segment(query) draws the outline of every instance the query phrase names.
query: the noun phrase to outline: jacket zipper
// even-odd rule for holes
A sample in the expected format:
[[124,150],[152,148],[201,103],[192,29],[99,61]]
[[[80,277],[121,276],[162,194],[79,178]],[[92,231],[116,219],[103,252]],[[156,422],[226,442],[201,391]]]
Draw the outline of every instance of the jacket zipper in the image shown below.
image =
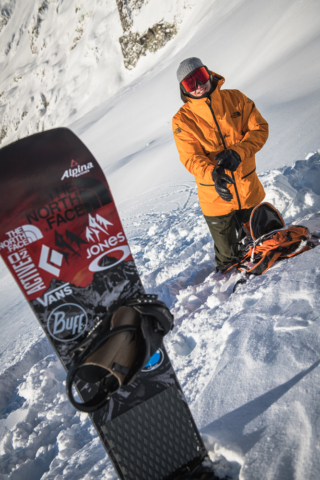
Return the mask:
[[[209,107],[213,117],[215,123],[217,127],[218,131],[223,143],[225,151],[227,149],[223,136],[216,118],[212,108],[211,103],[206,105],[210,106]],[[231,172],[232,178],[233,179],[235,183],[234,184],[236,194],[239,207],[239,210],[241,210],[241,205],[237,187],[235,180],[234,173],[235,172]]]

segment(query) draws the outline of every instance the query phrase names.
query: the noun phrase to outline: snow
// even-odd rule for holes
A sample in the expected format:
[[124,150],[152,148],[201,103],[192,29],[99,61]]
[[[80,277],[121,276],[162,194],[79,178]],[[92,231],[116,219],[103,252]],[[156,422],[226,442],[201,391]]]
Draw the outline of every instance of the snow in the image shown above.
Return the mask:
[[137,13],[136,11],[133,17],[133,27],[132,31],[135,32],[144,33],[151,26],[160,21],[165,17],[165,19],[168,23],[181,22],[183,17],[189,14],[188,10],[192,10],[196,3],[196,0],[177,0],[173,2],[170,0],[163,0],[159,2],[154,1],[149,1],[143,4],[141,10]]
[[[175,328],[166,338],[167,349],[218,475],[222,478],[227,474],[233,480],[266,480],[317,479],[320,471],[319,377],[320,291],[320,249],[316,248],[275,265],[262,276],[233,288],[241,273],[214,274],[214,247],[198,203],[195,181],[179,162],[171,131],[171,119],[181,105],[175,74],[178,63],[188,56],[198,56],[211,68],[226,77],[226,88],[238,88],[253,99],[270,125],[270,139],[257,157],[259,177],[266,190],[266,199],[280,210],[286,222],[305,225],[320,237],[320,141],[318,127],[320,118],[318,21],[320,5],[316,0],[272,0],[263,3],[250,0],[176,1],[159,3],[151,0],[134,16],[134,28],[141,33],[154,21],[179,19],[179,34],[161,50],[140,59],[135,71],[124,70],[118,39],[122,32],[115,1],[75,2],[49,1],[35,44],[39,54],[30,54],[30,36],[41,2],[18,1],[0,2],[2,14],[6,8],[12,17],[0,33],[1,42],[2,124],[11,125],[6,143],[31,132],[39,120],[41,129],[61,125],[71,126],[98,159],[108,177],[143,282],[148,292],[158,293],[175,314]],[[69,404],[65,391],[65,373],[18,288],[1,260],[0,269],[1,338],[0,345],[0,480],[116,480],[114,470],[86,414],[80,414]],[[83,33],[76,47],[70,51],[77,31],[81,26]],[[16,130],[12,126],[25,109],[29,111]],[[45,108],[41,94],[50,102]]]

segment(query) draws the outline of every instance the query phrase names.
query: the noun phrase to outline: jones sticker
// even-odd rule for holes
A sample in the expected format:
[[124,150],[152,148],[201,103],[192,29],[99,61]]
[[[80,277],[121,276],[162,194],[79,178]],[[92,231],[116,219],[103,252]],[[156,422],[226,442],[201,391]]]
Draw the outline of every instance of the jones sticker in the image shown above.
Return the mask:
[[50,314],[47,324],[48,330],[51,336],[55,339],[62,342],[69,342],[76,339],[82,335],[88,323],[88,318],[84,309],[76,304],[69,303],[58,306]]
[[[89,268],[90,272],[98,272],[106,270],[112,268],[117,265],[123,261],[131,254],[130,250],[128,246],[119,246],[105,252],[98,256],[95,260],[90,263]],[[114,263],[112,263],[111,259],[108,259],[108,255],[112,253],[117,251],[122,253],[122,257]]]

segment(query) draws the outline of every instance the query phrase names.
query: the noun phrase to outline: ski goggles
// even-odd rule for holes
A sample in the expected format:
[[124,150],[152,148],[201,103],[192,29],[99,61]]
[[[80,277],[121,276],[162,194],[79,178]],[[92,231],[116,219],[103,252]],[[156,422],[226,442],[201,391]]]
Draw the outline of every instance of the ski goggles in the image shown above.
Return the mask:
[[206,67],[203,66],[194,71],[191,75],[187,76],[181,83],[186,92],[190,93],[191,92],[196,90],[199,83],[203,85],[208,81],[210,77]]

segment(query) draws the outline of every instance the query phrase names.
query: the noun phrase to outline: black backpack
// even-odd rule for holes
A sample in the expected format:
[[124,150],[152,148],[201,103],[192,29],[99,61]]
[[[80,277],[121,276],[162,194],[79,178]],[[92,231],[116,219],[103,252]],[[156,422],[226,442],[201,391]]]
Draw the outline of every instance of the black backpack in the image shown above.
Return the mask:
[[231,262],[221,272],[225,273],[234,267],[241,271],[246,271],[247,274],[260,275],[265,272],[278,260],[295,256],[303,252],[315,247],[315,245],[311,240],[311,235],[307,227],[294,225],[286,227],[285,223],[279,211],[269,203],[265,202],[256,206],[252,211],[249,222],[243,224],[239,233],[240,240],[232,247],[233,254]]

